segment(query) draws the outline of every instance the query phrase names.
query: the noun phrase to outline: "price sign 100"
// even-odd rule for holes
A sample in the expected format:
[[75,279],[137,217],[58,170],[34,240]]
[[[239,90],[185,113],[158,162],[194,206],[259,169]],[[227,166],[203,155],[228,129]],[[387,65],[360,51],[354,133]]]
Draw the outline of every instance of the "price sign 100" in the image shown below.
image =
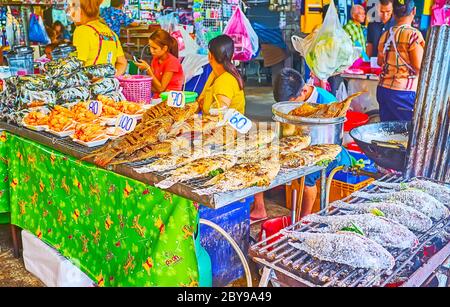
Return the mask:
[[133,131],[136,126],[137,122],[136,118],[131,117],[125,114],[122,114],[118,119],[116,123],[116,127],[121,129],[122,130],[127,133]]

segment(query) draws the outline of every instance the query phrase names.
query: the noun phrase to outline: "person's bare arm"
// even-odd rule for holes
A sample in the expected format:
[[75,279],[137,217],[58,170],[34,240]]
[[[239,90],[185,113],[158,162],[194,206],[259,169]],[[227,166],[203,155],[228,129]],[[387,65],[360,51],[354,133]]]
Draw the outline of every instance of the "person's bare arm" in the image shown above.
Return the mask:
[[168,85],[173,77],[174,73],[175,72],[164,72],[163,77],[162,75],[161,81],[154,77],[153,72],[151,73],[153,78],[152,82],[153,86],[153,87],[156,91],[160,93],[166,91]]
[[127,61],[125,57],[126,56],[122,56],[118,57],[115,65],[116,71],[116,76],[119,76],[123,75],[126,71],[128,62]]
[[368,43],[366,47],[366,52],[368,56],[368,57],[372,57],[373,53],[373,45],[372,43]]
[[409,52],[409,56],[411,61],[411,65],[414,69],[416,71],[416,75],[419,75],[421,67],[424,51],[423,47],[420,45],[419,46],[415,48],[411,51]]
[[380,54],[379,52],[377,59],[377,64],[381,67],[383,67],[384,63],[384,54]]
[[135,21],[133,22],[128,26],[133,27],[137,27],[141,25],[142,24],[138,21]]

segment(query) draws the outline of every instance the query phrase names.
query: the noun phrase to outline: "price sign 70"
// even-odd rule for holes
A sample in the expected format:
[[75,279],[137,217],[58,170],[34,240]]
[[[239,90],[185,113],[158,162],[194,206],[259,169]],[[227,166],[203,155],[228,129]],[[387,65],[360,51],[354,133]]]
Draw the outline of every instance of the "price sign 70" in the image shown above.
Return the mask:
[[172,91],[168,93],[167,105],[172,107],[183,108],[185,105],[185,94],[182,92],[176,91]]
[[97,116],[100,116],[102,112],[102,103],[100,101],[96,101],[94,100],[89,102],[88,106],[87,106],[90,111]]
[[119,116],[116,122],[116,128],[118,128],[127,133],[128,133],[134,130],[136,126],[137,122],[136,118],[128,116],[129,115],[123,114],[120,116]]

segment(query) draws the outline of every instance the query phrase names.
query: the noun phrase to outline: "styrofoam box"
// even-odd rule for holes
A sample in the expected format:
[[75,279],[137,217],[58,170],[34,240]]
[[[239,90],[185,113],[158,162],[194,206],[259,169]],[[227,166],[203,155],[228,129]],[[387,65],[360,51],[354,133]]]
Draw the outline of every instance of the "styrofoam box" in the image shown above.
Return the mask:
[[57,251],[29,232],[24,230],[22,232],[23,252],[23,256],[26,269],[42,281],[47,287],[91,287],[96,284],[84,273],[76,266]]

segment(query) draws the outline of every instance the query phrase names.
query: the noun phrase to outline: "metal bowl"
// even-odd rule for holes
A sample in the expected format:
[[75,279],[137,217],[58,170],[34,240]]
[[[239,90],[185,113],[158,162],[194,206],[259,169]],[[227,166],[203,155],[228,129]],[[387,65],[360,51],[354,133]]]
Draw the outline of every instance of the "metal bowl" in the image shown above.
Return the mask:
[[299,107],[303,103],[293,102],[280,102],[273,105],[272,110],[274,115],[273,118],[276,121],[281,123],[282,135],[285,136],[304,134],[311,136],[311,145],[320,144],[336,144],[340,145],[342,144],[344,132],[343,128],[346,117],[332,118],[309,118],[289,115],[289,112]]

